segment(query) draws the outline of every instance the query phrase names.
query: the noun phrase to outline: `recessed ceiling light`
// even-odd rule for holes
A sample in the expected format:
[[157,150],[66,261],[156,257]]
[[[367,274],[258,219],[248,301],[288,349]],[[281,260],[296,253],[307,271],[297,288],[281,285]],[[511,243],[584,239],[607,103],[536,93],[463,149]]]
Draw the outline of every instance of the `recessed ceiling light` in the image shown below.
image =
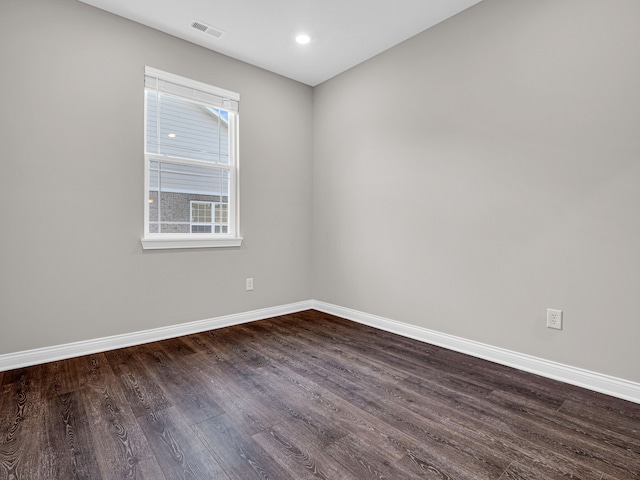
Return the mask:
[[309,43],[311,39],[309,35],[300,33],[296,37],[296,42],[300,44],[307,44]]
[[175,138],[176,136],[176,134],[174,133],[169,133],[167,136],[170,138]]

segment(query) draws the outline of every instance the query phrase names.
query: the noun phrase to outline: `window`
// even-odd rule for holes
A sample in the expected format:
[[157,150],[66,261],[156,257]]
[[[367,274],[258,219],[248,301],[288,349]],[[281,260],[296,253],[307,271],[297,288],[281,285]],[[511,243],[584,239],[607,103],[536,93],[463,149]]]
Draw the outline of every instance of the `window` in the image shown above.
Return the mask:
[[144,249],[239,246],[241,242],[238,225],[238,210],[237,139],[239,94],[151,68],[146,66],[145,73],[145,229],[142,244]]
[[196,201],[191,201],[191,223],[190,229],[191,233],[227,233],[228,229],[228,207],[226,203],[220,203]]

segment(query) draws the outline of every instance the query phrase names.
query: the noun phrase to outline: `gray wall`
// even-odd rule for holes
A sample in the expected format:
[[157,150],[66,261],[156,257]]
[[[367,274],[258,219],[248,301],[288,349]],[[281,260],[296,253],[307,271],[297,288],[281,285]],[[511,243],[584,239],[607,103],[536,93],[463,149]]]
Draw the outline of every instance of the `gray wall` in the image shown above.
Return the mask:
[[[0,354],[170,325],[310,299],[312,92],[311,88],[71,0],[1,0],[0,5],[0,249]],[[241,93],[241,232],[246,239],[241,248],[143,252],[139,243],[143,229],[143,93],[145,64]],[[245,292],[245,277],[255,278],[255,291]]]
[[[640,58],[640,3],[636,0],[487,0],[314,89],[314,199],[313,294],[317,299],[520,352],[640,382]],[[546,307],[565,310],[565,329],[559,332],[545,328]]]

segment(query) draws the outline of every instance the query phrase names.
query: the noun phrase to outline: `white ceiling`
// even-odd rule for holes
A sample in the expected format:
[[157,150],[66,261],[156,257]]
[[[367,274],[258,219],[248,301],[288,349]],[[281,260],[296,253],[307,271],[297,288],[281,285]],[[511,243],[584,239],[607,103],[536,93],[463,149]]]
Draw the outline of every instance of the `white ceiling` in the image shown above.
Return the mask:
[[[191,42],[312,86],[322,82],[425,30],[475,4],[481,0],[79,0],[85,3],[162,31]],[[219,39],[190,27],[194,19],[225,32]],[[311,42],[303,46],[293,40],[299,31],[311,35]]]

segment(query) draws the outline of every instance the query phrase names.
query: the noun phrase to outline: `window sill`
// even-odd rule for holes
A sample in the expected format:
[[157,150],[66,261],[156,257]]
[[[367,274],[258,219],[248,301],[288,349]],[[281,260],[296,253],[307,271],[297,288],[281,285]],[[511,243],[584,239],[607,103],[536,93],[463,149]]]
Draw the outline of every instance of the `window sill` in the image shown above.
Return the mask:
[[199,248],[237,247],[241,245],[242,241],[242,237],[216,238],[178,238],[174,237],[164,238],[159,237],[157,238],[145,238],[141,239],[141,243],[143,250],[174,249]]

